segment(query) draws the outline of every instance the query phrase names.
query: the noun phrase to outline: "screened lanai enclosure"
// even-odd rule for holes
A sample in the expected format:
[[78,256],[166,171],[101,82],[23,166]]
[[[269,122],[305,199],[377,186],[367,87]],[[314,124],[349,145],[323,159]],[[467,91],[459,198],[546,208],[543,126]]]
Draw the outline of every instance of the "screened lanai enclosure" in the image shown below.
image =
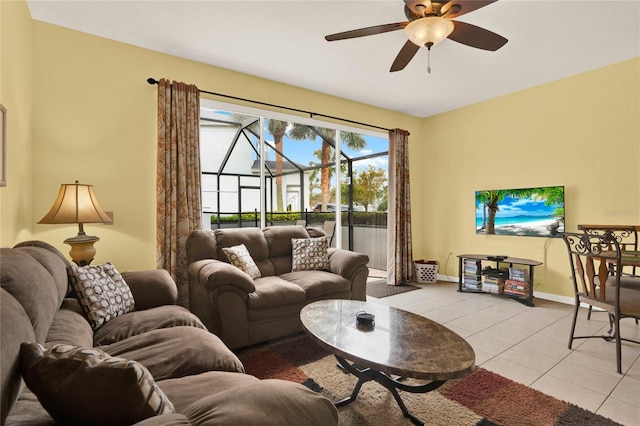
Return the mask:
[[209,229],[240,227],[287,226],[298,224],[322,227],[331,221],[336,223],[332,246],[369,254],[371,268],[386,270],[386,247],[388,168],[388,135],[335,126],[316,120],[256,111],[233,112],[229,109],[203,100],[201,108],[200,133],[202,182],[203,227]]

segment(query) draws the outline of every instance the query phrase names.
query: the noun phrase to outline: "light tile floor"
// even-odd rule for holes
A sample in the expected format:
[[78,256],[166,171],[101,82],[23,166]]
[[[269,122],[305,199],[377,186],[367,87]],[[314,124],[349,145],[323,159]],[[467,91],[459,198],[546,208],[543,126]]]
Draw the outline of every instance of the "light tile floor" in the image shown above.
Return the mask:
[[[418,284],[421,289],[379,299],[367,296],[367,300],[414,312],[445,325],[467,340],[474,348],[477,365],[552,396],[575,404],[625,425],[640,425],[640,344],[622,342],[622,375],[616,373],[615,344],[601,339],[586,339],[574,341],[573,350],[567,347],[573,306],[535,298],[535,307],[528,307],[512,299],[494,295],[457,292],[457,283],[439,281],[435,284]],[[595,313],[588,322],[585,310],[579,314],[576,334],[605,333],[608,328],[607,314]],[[624,319],[621,326],[622,335],[640,341],[640,327],[631,319]]]

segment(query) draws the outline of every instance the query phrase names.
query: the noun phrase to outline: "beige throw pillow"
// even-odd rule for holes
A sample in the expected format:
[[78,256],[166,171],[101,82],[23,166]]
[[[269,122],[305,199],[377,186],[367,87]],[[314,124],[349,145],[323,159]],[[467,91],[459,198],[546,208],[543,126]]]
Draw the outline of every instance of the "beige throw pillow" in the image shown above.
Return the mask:
[[328,247],[328,241],[327,237],[317,237],[319,238],[292,239],[292,271],[325,270],[329,270]]
[[98,349],[62,344],[53,345],[45,349],[42,345],[35,343],[23,343],[21,347],[22,374],[26,384],[50,415],[60,424],[82,424],[101,425],[132,424],[156,415],[174,413],[175,408],[164,393],[157,385],[149,371],[142,365],[137,362],[111,356]]
[[96,330],[109,320],[135,309],[135,303],[130,288],[115,267],[110,262],[102,265],[93,266],[89,265],[81,267],[71,265],[68,270],[71,285],[86,316],[93,329]]
[[222,249],[230,263],[238,268],[247,274],[253,279],[261,277],[261,273],[244,244],[243,244]]

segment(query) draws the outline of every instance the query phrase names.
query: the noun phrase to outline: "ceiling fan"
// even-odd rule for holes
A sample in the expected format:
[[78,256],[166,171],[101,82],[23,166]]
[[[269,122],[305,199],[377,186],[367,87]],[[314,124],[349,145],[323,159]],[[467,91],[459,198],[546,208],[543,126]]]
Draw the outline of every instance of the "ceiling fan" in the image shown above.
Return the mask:
[[486,29],[467,23],[450,19],[458,17],[493,3],[498,0],[429,0],[417,1],[405,0],[404,11],[408,21],[379,25],[337,33],[325,36],[326,41],[334,41],[354,38],[384,33],[404,29],[406,35],[409,39],[400,50],[391,67],[390,72],[400,71],[405,68],[422,46],[430,50],[432,46],[437,44],[446,38],[471,47],[492,51],[496,51],[507,43],[507,39]]

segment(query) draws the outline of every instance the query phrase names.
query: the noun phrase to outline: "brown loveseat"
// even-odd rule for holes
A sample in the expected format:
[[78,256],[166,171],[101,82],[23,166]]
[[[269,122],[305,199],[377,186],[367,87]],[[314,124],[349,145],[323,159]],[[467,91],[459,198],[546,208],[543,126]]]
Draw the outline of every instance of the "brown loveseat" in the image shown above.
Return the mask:
[[[337,424],[337,411],[329,400],[301,385],[279,380],[260,380],[247,374],[238,358],[188,310],[175,305],[178,289],[169,274],[162,270],[122,273],[135,302],[134,310],[111,318],[94,331],[76,298],[70,297],[67,269],[70,265],[59,251],[44,242],[27,242],[0,251],[1,286],[0,291],[1,382],[0,411],[1,425],[51,425],[56,423],[43,406],[55,414],[58,423],[168,425]],[[141,395],[146,399],[142,405],[144,410],[153,409],[152,416],[134,403]],[[33,391],[25,387],[25,381]]]
[[[262,229],[250,228],[207,230],[195,230],[187,240],[190,310],[198,315],[205,325],[217,335],[232,349],[288,335],[302,330],[299,314],[302,307],[311,302],[323,299],[343,299],[366,300],[366,280],[368,276],[368,256],[350,251],[332,248],[328,249],[328,268],[324,270],[305,270],[292,272],[292,240],[307,239],[324,235],[320,228],[296,226],[273,226]],[[253,279],[246,273],[229,263],[223,249],[241,244],[245,245],[261,276]]]

